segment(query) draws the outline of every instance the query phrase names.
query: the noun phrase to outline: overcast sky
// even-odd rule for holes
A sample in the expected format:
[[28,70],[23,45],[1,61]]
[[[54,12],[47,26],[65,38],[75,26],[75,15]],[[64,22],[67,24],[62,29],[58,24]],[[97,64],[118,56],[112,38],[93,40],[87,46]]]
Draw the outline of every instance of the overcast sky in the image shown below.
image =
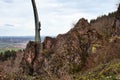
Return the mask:
[[[89,20],[92,19],[96,18],[98,16],[105,14],[107,14],[116,10],[117,9],[117,5],[115,4],[118,4],[119,0],[36,0],[39,16],[41,23],[42,27],[41,28],[41,35],[44,36],[54,36],[67,32],[79,19],[83,17]],[[31,2],[31,0],[0,0],[0,36],[34,36],[34,29],[35,31],[34,23],[34,19],[33,10]]]

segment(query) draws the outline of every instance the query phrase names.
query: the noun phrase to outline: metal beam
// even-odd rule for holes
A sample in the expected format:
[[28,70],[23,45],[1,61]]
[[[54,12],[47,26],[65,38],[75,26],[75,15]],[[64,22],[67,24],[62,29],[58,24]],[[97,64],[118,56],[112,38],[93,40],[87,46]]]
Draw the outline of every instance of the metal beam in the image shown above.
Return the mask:
[[35,42],[40,42],[41,44],[40,34],[40,32],[41,28],[40,30],[41,24],[42,23],[40,23],[38,14],[36,5],[35,0],[32,0],[32,4],[34,13],[35,25]]

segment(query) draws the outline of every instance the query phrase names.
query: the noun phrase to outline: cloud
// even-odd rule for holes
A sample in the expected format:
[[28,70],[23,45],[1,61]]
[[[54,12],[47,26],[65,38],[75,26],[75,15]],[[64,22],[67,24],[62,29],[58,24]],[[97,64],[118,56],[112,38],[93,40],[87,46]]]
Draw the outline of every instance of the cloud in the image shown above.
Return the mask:
[[[106,14],[109,12],[115,11],[116,9],[116,5],[117,0],[92,0],[94,1],[88,0],[82,0],[84,1],[78,0],[68,0],[70,1],[64,0],[36,0],[39,16],[42,26],[41,35],[48,35],[48,36],[52,35],[56,35],[60,33],[62,34],[63,33],[67,32],[71,27],[73,23],[76,23],[79,19],[83,17],[90,20],[91,19],[101,15]],[[0,0],[0,36],[3,35],[24,35],[34,35],[35,26],[34,25],[34,18],[33,11],[32,7],[31,0]],[[7,26],[8,29],[6,29],[6,26]],[[7,31],[8,32],[3,32],[3,31]],[[7,25],[5,25],[6,23]],[[4,27],[1,27],[2,26]],[[13,26],[15,27],[12,27]]]
[[5,24],[4,26],[14,27],[14,25],[10,24]]
[[13,0],[1,0],[5,3],[13,3]]

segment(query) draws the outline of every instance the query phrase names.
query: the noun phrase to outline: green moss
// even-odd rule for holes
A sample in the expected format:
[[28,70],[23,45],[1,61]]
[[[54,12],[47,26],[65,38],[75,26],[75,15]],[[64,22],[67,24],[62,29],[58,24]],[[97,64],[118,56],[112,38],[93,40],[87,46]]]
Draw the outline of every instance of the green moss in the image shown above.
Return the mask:
[[96,51],[96,47],[94,45],[91,49],[92,53],[95,53]]
[[78,73],[81,69],[81,64],[77,65],[78,64],[73,64],[71,65],[70,66],[70,73],[73,74]]
[[92,44],[90,48],[92,53],[95,53],[96,52],[98,48],[103,47],[99,44]]

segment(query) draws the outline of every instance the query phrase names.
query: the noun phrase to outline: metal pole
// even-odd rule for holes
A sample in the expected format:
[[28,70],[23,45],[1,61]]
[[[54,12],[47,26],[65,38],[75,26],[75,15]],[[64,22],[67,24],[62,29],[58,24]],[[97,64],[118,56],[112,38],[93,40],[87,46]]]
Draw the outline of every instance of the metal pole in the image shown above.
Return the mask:
[[32,4],[34,13],[35,25],[35,42],[40,42],[41,44],[40,34],[40,32],[41,28],[40,30],[41,24],[39,20],[37,9],[36,5],[35,0],[32,0]]

